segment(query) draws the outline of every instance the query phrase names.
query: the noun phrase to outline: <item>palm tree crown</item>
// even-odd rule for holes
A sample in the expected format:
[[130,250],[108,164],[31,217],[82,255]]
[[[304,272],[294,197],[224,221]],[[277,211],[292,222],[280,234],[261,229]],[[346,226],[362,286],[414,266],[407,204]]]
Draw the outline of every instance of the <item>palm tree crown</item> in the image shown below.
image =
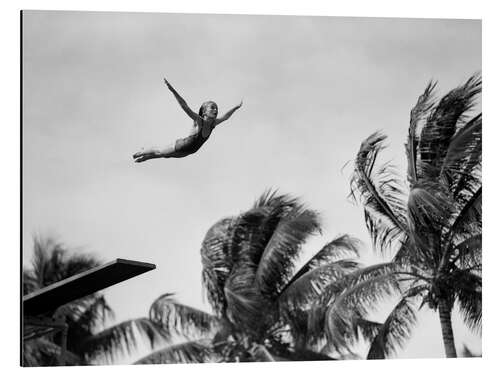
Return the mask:
[[[481,272],[481,202],[482,194],[481,171],[482,114],[469,115],[481,90],[481,76],[473,76],[462,85],[452,90],[438,101],[434,98],[435,83],[430,83],[419,98],[411,113],[406,151],[408,167],[406,184],[398,177],[392,164],[378,162],[378,154],[383,149],[386,136],[377,131],[362,143],[355,161],[355,168],[351,183],[352,195],[363,203],[366,224],[376,250],[392,255],[392,262],[375,266],[360,272],[361,287],[354,287],[343,296],[344,308],[338,302],[336,315],[332,319],[332,325],[338,329],[359,330],[355,318],[365,315],[382,299],[397,292],[401,298],[385,321],[379,324],[372,322],[364,328],[365,334],[372,342],[368,358],[382,358],[392,353],[408,339],[416,318],[417,302],[439,311],[446,354],[450,357],[456,356],[450,317],[455,302],[466,324],[473,330],[481,331]],[[356,311],[349,311],[344,307],[356,299],[358,303]],[[339,336],[331,338],[335,344],[345,343]]]
[[[326,287],[357,268],[357,261],[343,257],[357,258],[356,241],[346,235],[334,239],[297,270],[297,264],[303,245],[310,236],[320,231],[319,217],[317,213],[305,207],[298,199],[269,191],[262,195],[251,209],[237,216],[222,219],[209,229],[203,241],[201,251],[203,268],[202,277],[208,301],[213,311],[212,315],[178,303],[168,294],[160,297],[151,308],[150,319],[165,330],[186,337],[188,341],[175,347],[168,347],[142,359],[137,363],[161,363],[166,360],[175,361],[179,360],[199,361],[204,360],[229,361],[334,359],[320,352],[326,338],[323,321],[315,314],[318,310],[315,304]],[[179,357],[179,352],[186,354]]]

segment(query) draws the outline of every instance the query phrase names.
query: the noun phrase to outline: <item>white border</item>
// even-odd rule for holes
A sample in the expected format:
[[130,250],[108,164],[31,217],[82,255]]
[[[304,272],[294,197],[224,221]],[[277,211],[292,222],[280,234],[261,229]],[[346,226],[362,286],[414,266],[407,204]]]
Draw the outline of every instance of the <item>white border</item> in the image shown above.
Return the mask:
[[[181,374],[199,372],[218,373],[253,373],[257,371],[317,372],[376,373],[403,373],[413,374],[446,372],[455,374],[470,373],[493,373],[494,362],[498,356],[498,300],[497,296],[499,255],[500,251],[494,240],[498,204],[496,162],[500,124],[497,108],[498,72],[499,62],[496,35],[500,35],[498,13],[493,1],[466,1],[422,0],[409,2],[380,0],[374,1],[285,1],[257,0],[240,2],[225,0],[196,1],[188,0],[173,2],[145,0],[131,1],[75,0],[71,2],[55,1],[23,1],[2,3],[1,15],[2,34],[1,105],[3,114],[1,126],[2,174],[1,208],[2,248],[3,265],[1,275],[2,294],[4,305],[0,310],[3,324],[1,345],[2,371],[33,371],[50,374],[69,371],[77,373],[90,371],[100,373],[134,373],[138,371],[152,373],[163,373],[167,371]],[[485,220],[484,271],[485,280],[484,285],[485,296],[483,342],[483,359],[438,360],[349,361],[333,363],[306,362],[302,363],[259,364],[217,365],[178,365],[133,367],[129,366],[36,369],[19,369],[19,362],[19,217],[19,9],[36,9],[196,13],[310,15],[423,18],[468,18],[483,19],[483,75],[484,81],[483,108],[485,123],[484,152],[486,160],[483,175],[486,183],[484,213]]]

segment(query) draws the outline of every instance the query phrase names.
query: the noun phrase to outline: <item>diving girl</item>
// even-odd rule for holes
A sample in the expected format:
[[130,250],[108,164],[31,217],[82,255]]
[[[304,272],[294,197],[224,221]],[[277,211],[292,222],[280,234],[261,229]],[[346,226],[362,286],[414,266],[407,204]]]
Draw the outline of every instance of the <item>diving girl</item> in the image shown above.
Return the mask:
[[211,135],[214,128],[231,117],[234,112],[242,106],[242,102],[230,110],[220,118],[217,118],[218,112],[218,108],[216,103],[212,101],[204,102],[197,113],[190,109],[186,102],[169,83],[166,79],[163,80],[175,97],[177,101],[186,114],[193,120],[193,127],[189,136],[177,140],[172,144],[163,149],[155,148],[143,149],[133,155],[134,161],[138,163],[157,158],[181,158],[197,152]]

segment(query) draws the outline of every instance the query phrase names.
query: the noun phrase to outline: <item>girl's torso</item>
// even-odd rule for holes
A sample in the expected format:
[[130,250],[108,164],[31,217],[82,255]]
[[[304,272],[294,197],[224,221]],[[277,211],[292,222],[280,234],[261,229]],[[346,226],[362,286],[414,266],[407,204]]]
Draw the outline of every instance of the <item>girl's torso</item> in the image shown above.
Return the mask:
[[194,121],[193,128],[189,136],[185,138],[177,140],[175,148],[177,152],[178,151],[184,152],[188,154],[196,152],[208,139],[214,129],[215,121],[213,121],[210,123],[202,119],[200,120]]
[[199,133],[199,135],[206,140],[211,134],[214,128],[215,122],[215,120],[209,122],[203,119],[195,121],[194,122],[193,126],[194,128],[194,133]]

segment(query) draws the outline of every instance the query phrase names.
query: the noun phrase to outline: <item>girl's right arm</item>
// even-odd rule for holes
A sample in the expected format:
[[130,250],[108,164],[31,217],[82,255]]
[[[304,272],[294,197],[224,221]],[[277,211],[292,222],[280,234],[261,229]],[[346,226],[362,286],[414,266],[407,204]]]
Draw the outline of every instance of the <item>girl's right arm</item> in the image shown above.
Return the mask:
[[164,80],[165,83],[169,89],[173,94],[180,105],[181,107],[189,117],[195,121],[197,121],[201,119],[201,118],[197,113],[190,109],[186,102],[177,92],[170,84],[164,77]]

